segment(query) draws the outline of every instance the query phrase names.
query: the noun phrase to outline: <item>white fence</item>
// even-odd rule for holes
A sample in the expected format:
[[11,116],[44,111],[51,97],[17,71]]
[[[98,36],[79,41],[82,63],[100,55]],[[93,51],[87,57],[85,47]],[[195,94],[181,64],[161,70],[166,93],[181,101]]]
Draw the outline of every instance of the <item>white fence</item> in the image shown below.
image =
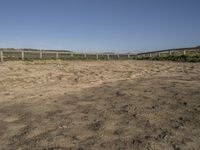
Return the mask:
[[66,51],[56,51],[36,50],[32,51],[28,50],[0,50],[0,59],[2,63],[5,60],[21,60],[40,59],[70,59],[90,59],[101,60],[120,59],[130,59],[136,55],[134,54],[121,54],[95,53],[75,53]]
[[23,60],[42,59],[64,59],[68,60],[75,59],[83,59],[104,60],[112,60],[131,59],[137,59],[149,57],[154,57],[171,56],[175,56],[191,54],[196,54],[200,55],[200,50],[199,48],[195,48],[191,47],[193,48],[173,49],[158,51],[154,51],[142,53],[136,53],[138,54],[130,53],[126,54],[98,53],[75,53],[67,51],[43,50],[25,50],[21,49],[17,50],[12,50],[6,49],[4,50],[0,49],[0,61],[2,62],[5,60]]

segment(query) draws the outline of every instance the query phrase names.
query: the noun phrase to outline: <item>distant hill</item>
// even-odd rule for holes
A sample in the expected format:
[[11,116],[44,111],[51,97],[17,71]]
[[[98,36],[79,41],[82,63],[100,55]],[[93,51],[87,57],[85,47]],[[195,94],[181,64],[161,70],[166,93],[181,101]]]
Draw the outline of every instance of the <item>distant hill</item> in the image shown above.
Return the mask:
[[[19,50],[32,51],[41,51],[39,50],[41,49],[39,49],[25,48],[0,48],[0,50],[5,50],[3,51],[10,50]],[[40,50],[46,51],[51,51],[64,52],[73,52],[69,50],[53,50],[47,49],[49,50],[45,49],[46,50],[43,49]]]

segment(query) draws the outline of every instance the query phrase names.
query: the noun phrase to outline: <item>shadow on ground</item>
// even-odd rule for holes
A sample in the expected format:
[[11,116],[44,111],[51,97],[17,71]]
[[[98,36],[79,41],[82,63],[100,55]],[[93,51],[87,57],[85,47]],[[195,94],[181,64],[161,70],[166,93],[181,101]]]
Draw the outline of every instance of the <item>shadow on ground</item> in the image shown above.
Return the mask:
[[0,115],[1,119],[0,124],[1,144],[0,149],[11,150],[11,149],[54,150],[62,150],[75,149],[79,150],[94,149],[106,149],[110,150],[136,149],[140,150],[147,149],[170,149],[174,150],[183,149],[198,149],[200,146],[200,118],[200,91],[199,93],[200,86],[199,82],[200,80],[198,76],[185,79],[184,77],[175,76],[173,77],[157,77],[141,78],[134,80],[124,80],[111,83],[106,83],[96,87],[85,89],[81,91],[70,93],[66,93],[62,96],[39,102],[21,102],[13,104],[3,103],[0,107]]

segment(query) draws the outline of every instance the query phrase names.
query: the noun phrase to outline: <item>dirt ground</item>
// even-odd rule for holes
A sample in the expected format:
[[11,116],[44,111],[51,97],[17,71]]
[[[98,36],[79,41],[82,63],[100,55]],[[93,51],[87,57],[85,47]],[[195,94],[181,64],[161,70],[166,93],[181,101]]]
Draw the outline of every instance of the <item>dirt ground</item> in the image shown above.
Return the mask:
[[50,61],[35,61],[31,62],[13,61],[0,63],[0,150],[88,150],[124,150],[128,149],[133,150],[200,150],[200,63],[187,63],[148,61],[73,61],[48,60]]

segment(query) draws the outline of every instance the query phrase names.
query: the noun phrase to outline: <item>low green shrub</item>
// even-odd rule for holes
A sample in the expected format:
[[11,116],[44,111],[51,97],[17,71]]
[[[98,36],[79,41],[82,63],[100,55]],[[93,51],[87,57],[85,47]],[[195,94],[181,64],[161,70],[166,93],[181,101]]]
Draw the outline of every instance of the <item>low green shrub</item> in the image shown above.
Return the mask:
[[174,61],[189,62],[200,62],[200,55],[182,55],[178,56],[170,55],[168,56],[161,56],[149,57],[145,57],[135,58],[138,60],[153,60],[164,61],[168,61],[166,60],[170,61]]

